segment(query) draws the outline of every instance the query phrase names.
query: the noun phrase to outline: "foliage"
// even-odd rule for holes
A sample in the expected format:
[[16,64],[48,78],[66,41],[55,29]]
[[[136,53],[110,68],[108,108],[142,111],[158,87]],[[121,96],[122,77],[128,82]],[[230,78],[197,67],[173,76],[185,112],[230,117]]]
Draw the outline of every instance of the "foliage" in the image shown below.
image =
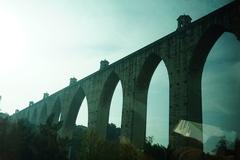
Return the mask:
[[[82,134],[78,144],[77,145],[77,151],[75,147],[75,153],[74,158],[70,158],[72,159],[91,160],[103,160],[101,159],[108,160],[115,159],[117,160],[117,155],[118,151],[117,145],[108,141],[106,141],[101,138],[93,131],[87,131],[85,132],[81,132],[84,134]],[[74,141],[76,140],[75,138]]]
[[240,139],[236,139],[235,144],[235,155],[236,157],[234,158],[239,160],[240,158]]
[[67,140],[62,138],[58,137],[57,133],[61,126],[61,123],[53,124],[53,115],[48,118],[48,119],[46,124],[38,126],[39,127],[34,126],[25,120],[20,120],[16,122],[12,122],[8,119],[0,120],[0,159],[3,160],[51,160],[67,160]]
[[53,124],[54,116],[55,115],[51,115],[47,120],[47,123],[45,124],[41,124],[39,127],[39,132],[38,132],[34,135],[33,142],[32,151],[34,154],[34,159],[39,160],[50,160],[48,159],[55,160],[63,160],[67,159],[67,155],[68,151],[67,148],[68,140],[66,139],[61,138],[58,136],[58,132],[62,125],[62,122],[54,123]]
[[[133,145],[123,138],[121,140],[117,139],[104,140],[98,136],[97,135],[94,131],[89,131],[87,130],[84,132],[81,131],[82,135],[81,134],[78,142],[80,142],[74,147],[78,147],[74,149],[74,153],[71,158],[73,160],[103,160],[101,159],[108,160],[151,160],[160,159],[162,160],[167,159],[167,149],[157,144],[152,144],[152,142],[150,139],[146,141],[144,151],[142,151],[134,147]],[[76,143],[77,138],[75,132],[74,140]],[[117,129],[116,128],[115,125],[111,125],[112,129]]]
[[120,143],[120,160],[145,160],[145,158],[142,152],[141,151],[136,149],[132,144],[128,142],[123,142],[125,143]]
[[[97,135],[93,130],[86,130],[85,132],[81,132],[82,134],[78,140],[78,143],[73,150],[74,150],[74,154],[72,154],[71,159],[72,160],[123,160],[140,160],[140,156],[141,152],[140,152],[134,147],[129,143],[123,143],[118,140],[105,140]],[[75,132],[74,140],[76,143],[77,138]]]
[[167,158],[167,148],[164,147],[164,146],[157,144],[153,144],[153,137],[147,137],[144,145],[144,153],[149,156],[153,159],[157,159],[166,160]]
[[235,142],[235,149],[231,149],[227,147],[232,145],[230,144],[234,145],[234,144],[231,143],[227,141],[225,137],[223,136],[218,142],[215,149],[213,151],[217,154],[215,155],[222,156],[227,156],[236,154],[238,153],[235,153],[237,150],[239,146],[237,145],[239,142],[239,141],[237,138]]
[[214,148],[213,152],[216,152],[217,155],[225,155],[225,154],[227,150],[227,142],[225,138],[226,137],[221,137],[221,138],[217,144],[215,150]]
[[231,150],[227,148],[227,143],[224,138],[220,140],[216,147],[216,156],[205,154],[200,150],[192,147],[184,147],[173,150],[170,150],[158,144],[153,144],[153,140],[152,137],[147,137],[143,150],[140,150],[136,148],[124,137],[119,138],[118,133],[118,129],[114,124],[108,125],[112,134],[108,141],[98,136],[93,130],[89,130],[85,127],[81,126],[76,126],[73,136],[71,141],[61,138],[57,134],[62,125],[63,122],[53,123],[54,116],[52,114],[48,119],[46,123],[39,126],[35,126],[31,124],[26,120],[22,120],[15,122],[10,121],[8,118],[0,119],[0,160],[67,160],[67,154],[71,155],[69,160],[168,160],[166,159],[173,160],[180,158],[186,160],[203,159],[223,159],[232,158],[239,159],[240,155],[240,140],[236,140],[235,146],[235,150]]
[[120,128],[117,128],[115,124],[111,123],[107,125],[107,132],[106,139],[110,141],[115,141],[119,140],[120,134]]
[[1,120],[0,133],[1,140],[0,159],[5,160],[10,160],[15,159],[13,160],[24,159],[31,159],[33,155],[31,151],[32,142],[31,139],[33,139],[33,130],[31,124],[24,120],[18,121],[17,123],[13,123],[11,122],[7,119],[3,120]]

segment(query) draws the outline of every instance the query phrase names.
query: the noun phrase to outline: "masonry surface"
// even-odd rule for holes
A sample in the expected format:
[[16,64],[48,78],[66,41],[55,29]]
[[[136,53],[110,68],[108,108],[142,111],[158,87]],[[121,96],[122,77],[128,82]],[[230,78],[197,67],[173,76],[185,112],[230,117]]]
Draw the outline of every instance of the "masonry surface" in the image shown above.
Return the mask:
[[11,119],[15,120],[23,118],[28,119],[31,123],[38,124],[45,123],[47,117],[51,114],[55,114],[55,122],[60,118],[64,122],[59,134],[63,136],[71,137],[78,112],[81,106],[82,101],[86,96],[88,107],[88,127],[96,131],[101,137],[105,137],[106,133],[106,128],[109,117],[109,112],[111,101],[116,85],[120,81],[123,91],[123,102],[121,132],[121,136],[127,139],[136,146],[142,148],[145,139],[146,129],[146,120],[147,98],[149,84],[154,71],[160,62],[163,61],[168,71],[170,93],[169,94],[169,144],[174,147],[186,145],[190,145],[188,141],[182,138],[173,132],[174,128],[181,119],[202,123],[201,77],[205,61],[211,48],[220,36],[225,32],[230,32],[237,36],[235,37],[240,39],[240,4],[237,0],[191,23],[191,16],[183,15],[178,18],[178,28],[173,32],[168,35],[125,57],[114,63],[109,65],[106,61],[102,61],[100,70],[78,81],[72,78],[69,86],[66,87],[51,95],[45,94],[43,99],[36,103],[32,103],[26,108],[12,115]]

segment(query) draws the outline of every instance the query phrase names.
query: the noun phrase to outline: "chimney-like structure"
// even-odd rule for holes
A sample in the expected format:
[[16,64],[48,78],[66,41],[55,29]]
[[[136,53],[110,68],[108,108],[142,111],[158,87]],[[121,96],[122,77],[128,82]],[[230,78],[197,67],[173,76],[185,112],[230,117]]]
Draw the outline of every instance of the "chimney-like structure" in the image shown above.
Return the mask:
[[15,113],[18,113],[20,111],[17,109],[15,109]]
[[29,102],[29,106],[31,106],[35,103],[32,101],[31,101]]
[[177,18],[178,24],[178,28],[176,29],[180,29],[187,26],[191,23],[192,19],[189,15],[181,15]]
[[100,63],[100,70],[102,70],[108,67],[109,66],[109,62],[105,59],[104,61],[103,59]]
[[71,77],[73,78],[70,78],[70,86],[76,83],[77,83],[77,79],[75,77]]
[[43,95],[43,99],[45,99],[50,95],[48,93],[44,93]]

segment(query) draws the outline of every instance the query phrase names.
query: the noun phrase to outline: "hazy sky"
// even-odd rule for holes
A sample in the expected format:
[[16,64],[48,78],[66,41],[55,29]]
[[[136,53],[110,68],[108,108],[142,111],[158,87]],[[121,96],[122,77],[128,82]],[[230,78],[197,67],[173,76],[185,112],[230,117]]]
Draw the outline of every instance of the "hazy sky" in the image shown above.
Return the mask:
[[[11,114],[17,109],[22,109],[28,106],[29,101],[35,101],[41,100],[44,92],[53,93],[68,85],[70,77],[75,77],[81,79],[99,69],[99,61],[106,58],[111,63],[176,30],[177,23],[176,20],[179,15],[184,14],[188,14],[195,20],[220,7],[232,1],[230,0],[173,0],[169,1],[165,0],[90,0],[86,1],[80,0],[43,0],[39,1],[35,0],[0,0],[0,95],[2,95],[2,100],[0,103],[0,109]],[[233,104],[239,95],[239,56],[236,52],[240,50],[239,43],[232,35],[226,34],[217,43],[212,52],[221,52],[212,56],[206,65],[203,79],[204,87],[203,85],[204,112],[208,113],[204,120],[210,123],[215,123],[214,119],[229,118],[228,124],[235,116],[237,108],[237,103]],[[165,144],[166,144],[168,116],[166,116],[168,111],[168,85],[166,71],[162,63],[155,72],[151,84],[149,93],[147,134],[152,135]],[[119,83],[117,89],[114,94],[110,116],[110,121],[115,123],[120,127],[121,107],[122,99],[120,83]],[[227,91],[231,92],[233,96],[224,98]],[[235,87],[226,87],[226,84],[235,84]],[[228,76],[232,80],[221,78]],[[227,61],[222,59],[227,55]],[[80,110],[86,112],[86,107]],[[86,125],[86,120],[81,122]],[[229,128],[234,129],[234,125]],[[221,88],[220,91],[215,88]],[[83,119],[87,119],[84,115]],[[219,122],[219,125],[224,124]]]

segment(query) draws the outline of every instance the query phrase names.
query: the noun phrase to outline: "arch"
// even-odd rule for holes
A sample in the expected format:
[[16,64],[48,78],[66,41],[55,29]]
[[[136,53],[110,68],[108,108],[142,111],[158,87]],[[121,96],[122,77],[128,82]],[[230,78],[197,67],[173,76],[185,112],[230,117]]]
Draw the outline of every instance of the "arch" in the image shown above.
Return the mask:
[[[188,86],[187,91],[188,98],[187,107],[187,120],[192,121],[199,123],[202,123],[203,119],[202,98],[202,77],[204,66],[211,49],[219,38],[224,32],[228,32],[232,33],[231,31],[226,28],[222,26],[218,25],[210,25],[205,31],[202,35],[197,43],[195,48],[193,49],[192,56],[190,59],[189,66],[189,71],[187,79]],[[234,33],[233,34],[236,36]]]
[[188,105],[188,120],[193,121],[200,123],[202,123],[202,92],[201,88],[202,74],[204,66],[205,63],[208,55],[211,49],[215,43],[224,32],[228,32],[228,30],[222,26],[216,25],[211,25],[203,34],[198,43],[193,51],[193,54],[190,60],[189,66],[188,83],[189,83],[188,88],[188,95],[191,95],[191,98],[189,98]]
[[47,119],[47,104],[45,101],[43,105],[41,108],[40,114],[39,117],[39,123],[41,124],[45,124],[45,123]]
[[146,59],[143,65],[137,78],[136,87],[137,89],[142,90],[148,90],[149,85],[153,74],[159,63],[161,62],[162,58],[154,53],[153,53],[149,55]]
[[207,57],[211,49],[219,37],[226,31],[227,31],[224,27],[217,25],[212,25],[207,29],[200,39],[193,53],[194,53],[190,61],[190,74],[194,74],[194,72],[198,72],[201,74]]
[[79,110],[76,118],[75,125],[77,126],[81,125],[80,126],[88,127],[88,106],[86,96],[85,97],[82,102],[81,105],[81,106]]
[[[223,130],[228,131],[232,130],[237,133],[240,133],[240,130],[237,123],[239,113],[240,95],[239,96],[240,86],[239,68],[240,62],[240,56],[239,52],[240,48],[240,43],[234,36],[234,34],[228,32],[224,32],[219,38],[214,45],[210,51],[203,69],[202,78],[202,108],[203,124],[211,124],[220,128]],[[213,143],[217,143],[214,139],[216,138],[213,133],[209,133],[205,126],[203,125],[203,131],[209,136],[205,137],[204,135],[203,139],[205,143],[204,148],[207,152],[211,152],[214,147]],[[226,137],[226,141],[231,141],[227,135]]]
[[168,146],[169,140],[169,109],[170,111],[169,105],[170,101],[169,100],[169,93],[170,89],[169,84],[169,79],[167,74],[167,70],[165,64],[161,61],[155,70],[150,81],[147,97],[147,106],[146,127],[146,137],[150,136],[153,137],[153,143],[157,143],[166,147]]
[[109,111],[109,117],[108,124],[115,124],[117,128],[121,128],[121,122],[122,114],[123,98],[122,86],[120,82],[118,82],[114,90],[112,97],[110,106]]
[[[155,53],[151,53],[145,60],[141,68],[136,80],[135,89],[135,108],[133,120],[133,126],[131,138],[133,143],[137,146],[143,146],[145,140],[146,132],[146,127],[147,107],[147,103],[149,86],[154,72],[161,61],[164,63],[168,74],[168,69],[166,64],[162,58],[158,55]],[[169,80],[169,75],[168,78]]]
[[68,111],[65,118],[64,119],[64,134],[69,137],[73,136],[72,135],[72,132],[75,126],[75,122],[77,118],[78,113],[79,111],[84,98],[85,98],[85,96],[87,100],[87,97],[85,95],[85,93],[83,89],[81,88],[83,87],[79,87],[77,91],[74,95],[71,101],[69,110]]
[[61,114],[61,102],[59,97],[58,96],[54,104],[51,114],[53,114],[54,115],[53,122],[56,123],[59,121],[59,118]]
[[104,107],[105,108],[110,107],[111,101],[113,94],[114,91],[120,79],[119,78],[117,74],[113,71],[109,76],[104,84],[103,91],[102,91],[99,105],[100,107]]
[[[109,75],[106,81],[104,82],[103,89],[100,95],[100,99],[98,107],[99,107],[98,115],[97,128],[99,135],[103,137],[104,139],[106,136],[106,132],[109,119],[109,113],[112,99],[113,95],[113,94],[119,81],[120,81],[121,85],[122,86],[121,80],[120,79],[118,75],[113,71],[109,74]],[[124,92],[123,87],[122,87],[122,91]]]

